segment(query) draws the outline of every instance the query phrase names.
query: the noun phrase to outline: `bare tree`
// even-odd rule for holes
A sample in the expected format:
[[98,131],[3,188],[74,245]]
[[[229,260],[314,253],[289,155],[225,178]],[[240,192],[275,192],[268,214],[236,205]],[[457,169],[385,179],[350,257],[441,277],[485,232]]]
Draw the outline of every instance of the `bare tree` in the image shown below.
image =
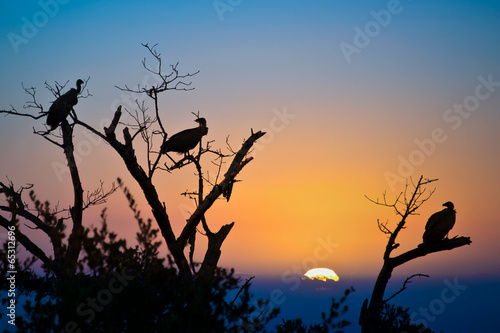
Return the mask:
[[451,239],[444,239],[439,242],[428,245],[420,244],[415,248],[398,255],[391,256],[392,252],[401,245],[395,241],[399,234],[404,228],[409,217],[413,215],[417,215],[417,210],[431,197],[436,189],[428,190],[427,186],[438,179],[424,179],[422,175],[416,184],[412,182],[406,184],[405,190],[396,197],[394,201],[388,201],[384,193],[382,200],[376,200],[368,199],[376,204],[393,209],[400,218],[400,220],[396,227],[392,230],[388,227],[388,223],[377,220],[378,226],[380,231],[389,237],[383,256],[383,265],[380,271],[373,289],[370,301],[366,299],[361,310],[360,319],[360,324],[362,327],[362,333],[379,333],[377,327],[383,307],[389,300],[404,290],[412,278],[419,276],[428,276],[424,274],[415,274],[407,278],[401,289],[389,298],[384,299],[385,290],[394,269],[414,259],[425,256],[431,253],[454,249],[471,243],[470,237],[455,237]]
[[[70,125],[66,119],[61,124],[62,142],[58,142],[55,135],[49,137],[49,131],[37,131],[33,129],[34,133],[40,135],[63,150],[70,173],[73,189],[73,205],[66,209],[50,208],[48,203],[42,204],[31,190],[30,197],[35,204],[33,208],[27,204],[22,197],[23,191],[31,189],[33,185],[23,186],[16,190],[13,183],[5,184],[0,181],[0,193],[4,193],[7,205],[0,205],[0,211],[12,213],[10,219],[0,215],[0,225],[7,229],[9,225],[17,224],[19,216],[32,223],[27,228],[40,230],[48,237],[52,245],[52,254],[47,254],[32,240],[28,237],[17,227],[16,238],[28,251],[42,261],[45,268],[59,277],[70,276],[76,272],[78,258],[81,248],[81,239],[83,216],[83,211],[90,206],[106,202],[107,198],[117,189],[113,184],[109,190],[105,190],[102,186],[92,192],[88,192],[85,198],[74,154],[73,135],[74,124]],[[36,89],[32,87],[28,88],[23,86],[24,90],[31,98],[23,108],[28,109],[39,109],[38,115],[34,115],[30,113],[20,113],[13,107],[9,110],[0,110],[0,113],[10,114],[38,119],[46,115],[41,104],[36,99]],[[45,86],[56,98],[60,96],[68,82],[62,84],[56,83],[53,88],[46,81]],[[64,232],[67,226],[63,221],[69,221],[71,229],[67,244],[63,244]]]
[[[83,210],[90,205],[104,202],[108,195],[116,190],[114,183],[110,191],[93,191],[94,195],[84,200],[83,191],[73,153],[73,127],[82,126],[106,142],[121,158],[130,173],[142,190],[178,270],[179,276],[188,281],[194,280],[209,281],[213,274],[221,254],[221,246],[235,222],[223,225],[216,233],[210,230],[205,214],[220,196],[229,200],[233,186],[240,171],[253,159],[249,154],[254,143],[266,133],[251,130],[250,135],[243,143],[238,151],[233,151],[229,145],[228,153],[212,149],[210,141],[204,144],[200,141],[199,147],[194,155],[188,153],[179,161],[172,164],[160,163],[163,154],[156,148],[166,142],[168,135],[163,125],[159,104],[159,94],[171,90],[184,91],[193,89],[186,80],[198,73],[179,74],[178,63],[170,66],[168,73],[164,73],[161,55],[156,50],[156,45],[143,44],[155,61],[156,66],[150,66],[144,58],[142,63],[145,69],[157,79],[157,84],[149,86],[138,86],[134,89],[127,86],[118,89],[145,96],[145,100],[136,102],[136,110],[126,110],[133,120],[132,124],[120,122],[123,113],[122,106],[118,107],[110,124],[101,131],[78,119],[74,110],[70,115],[71,119],[62,122],[62,143],[57,142],[60,138],[46,130],[34,132],[63,149],[68,162],[74,189],[74,203],[65,219],[71,220],[72,226],[67,246],[60,244],[61,235],[56,236],[58,221],[43,221],[40,217],[40,213],[33,215],[28,211],[21,197],[23,188],[15,192],[12,184],[9,186],[2,184],[2,192],[12,204],[1,206],[0,210],[12,212],[12,207],[14,203],[16,214],[25,218],[49,236],[53,245],[54,253],[53,260],[31,241],[20,233],[20,243],[29,251],[48,265],[57,262],[63,262],[59,269],[70,266],[75,267],[81,248],[80,236]],[[171,172],[189,165],[194,165],[198,178],[198,189],[184,194],[196,200],[196,208],[178,236],[174,234],[165,203],[161,201],[153,181],[153,176],[157,171]],[[205,235],[208,239],[208,245],[202,262],[197,271],[193,260],[193,255],[195,238],[200,221]],[[35,98],[36,88],[24,88],[32,98],[25,107],[39,109],[38,114],[18,112],[13,106],[10,110],[0,110],[3,113],[39,119],[47,114]],[[207,154],[213,155],[210,162],[216,164],[218,170],[214,179],[205,175],[200,158]],[[139,137],[146,145],[146,163],[141,165],[135,152]],[[55,88],[45,84],[56,97],[61,95],[64,85],[56,84]],[[5,228],[14,221],[14,216],[10,220],[0,215],[0,224]],[[146,100],[153,101],[153,114],[149,113]],[[118,140],[116,132],[122,126],[123,140]],[[222,167],[226,164],[224,159],[231,159],[229,166],[223,174]],[[192,247],[188,258],[185,249],[188,244]],[[73,267],[68,274],[75,274]],[[84,107],[79,103],[78,108]]]

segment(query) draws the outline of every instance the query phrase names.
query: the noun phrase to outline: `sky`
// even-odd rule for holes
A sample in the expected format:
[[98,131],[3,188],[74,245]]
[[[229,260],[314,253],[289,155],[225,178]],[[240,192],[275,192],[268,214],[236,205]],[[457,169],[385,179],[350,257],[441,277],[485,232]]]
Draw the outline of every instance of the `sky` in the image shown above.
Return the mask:
[[[22,110],[28,98],[21,86],[37,87],[37,99],[47,110],[53,98],[43,83],[66,82],[72,88],[77,78],[90,79],[87,86],[92,97],[81,99],[75,109],[80,119],[99,129],[109,122],[118,105],[133,109],[133,100],[144,97],[122,92],[115,87],[152,81],[140,62],[155,63],[141,43],[157,44],[165,67],[178,62],[181,73],[201,71],[191,79],[194,90],[165,93],[160,99],[161,117],[169,134],[195,126],[193,112],[206,117],[213,146],[225,150],[227,136],[234,149],[254,130],[267,131],[253,152],[254,160],[241,171],[229,202],[218,201],[206,217],[213,230],[234,221],[235,225],[222,247],[221,265],[235,268],[238,273],[288,278],[314,267],[327,267],[334,270],[342,280],[376,277],[382,264],[382,256],[387,239],[377,228],[377,218],[395,227],[398,218],[390,209],[375,205],[365,197],[394,199],[405,187],[406,180],[419,178],[440,179],[427,189],[436,191],[401,232],[396,255],[419,245],[427,218],[447,201],[454,202],[458,219],[450,236],[471,236],[472,245],[430,255],[397,268],[393,275],[403,277],[422,272],[438,279],[470,278],[500,275],[498,208],[500,177],[500,40],[500,4],[495,1],[283,1],[84,1],[41,0],[3,3],[0,13],[0,108]],[[0,180],[13,181],[16,186],[32,182],[38,197],[65,208],[71,204],[71,185],[62,150],[32,132],[44,128],[44,120],[0,116]],[[119,176],[133,192],[144,216],[152,217],[140,191],[117,154],[109,146],[80,128],[75,128],[75,144],[84,191],[92,191],[103,181],[106,188]],[[155,175],[156,185],[178,235],[195,203],[179,194],[196,188],[195,168]],[[106,204],[110,225],[133,244],[137,225],[122,193],[115,193]],[[85,223],[98,225],[102,205],[86,211]],[[144,164],[144,145],[136,141],[135,149]],[[212,176],[216,174],[208,158],[204,162]],[[42,238],[40,246],[49,248]]]

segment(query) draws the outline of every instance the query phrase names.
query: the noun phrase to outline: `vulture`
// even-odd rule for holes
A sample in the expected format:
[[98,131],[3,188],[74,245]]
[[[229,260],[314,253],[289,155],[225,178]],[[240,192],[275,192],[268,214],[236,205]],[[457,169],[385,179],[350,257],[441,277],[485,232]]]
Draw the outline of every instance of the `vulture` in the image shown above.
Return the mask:
[[57,98],[53,103],[49,109],[46,123],[50,127],[50,131],[54,130],[63,120],[65,120],[70,113],[74,105],[78,104],[78,95],[81,91],[81,87],[84,82],[80,78],[76,82],[77,89],[72,88],[64,94]]
[[449,201],[443,204],[446,208],[441,211],[435,213],[429,218],[425,227],[425,231],[423,235],[423,244],[429,244],[436,243],[442,240],[446,236],[453,227],[455,223],[456,213],[453,203]]
[[162,144],[160,151],[160,153],[165,154],[168,152],[176,152],[180,154],[182,153],[186,154],[192,149],[196,147],[199,142],[201,141],[202,137],[208,133],[208,129],[206,126],[206,122],[205,118],[199,118],[194,121],[199,122],[199,126],[194,128],[184,130],[171,136],[167,141]]

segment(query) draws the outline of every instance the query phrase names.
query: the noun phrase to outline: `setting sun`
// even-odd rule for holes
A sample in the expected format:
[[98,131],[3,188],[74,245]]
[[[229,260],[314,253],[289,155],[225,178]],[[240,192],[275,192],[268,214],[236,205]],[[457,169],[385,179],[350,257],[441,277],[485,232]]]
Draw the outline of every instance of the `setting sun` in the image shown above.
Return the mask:
[[338,275],[332,270],[331,269],[323,268],[317,268],[307,271],[304,275],[313,281],[315,279],[324,281],[331,280],[338,281],[339,279]]

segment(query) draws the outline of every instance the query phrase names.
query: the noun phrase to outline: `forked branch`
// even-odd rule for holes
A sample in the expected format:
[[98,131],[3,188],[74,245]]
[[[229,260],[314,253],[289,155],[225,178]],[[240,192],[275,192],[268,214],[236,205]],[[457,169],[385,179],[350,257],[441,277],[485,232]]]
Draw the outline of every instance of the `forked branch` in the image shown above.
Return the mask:
[[265,132],[259,131],[252,134],[244,143],[236,155],[235,155],[231,164],[224,176],[224,179],[219,184],[215,185],[207,196],[202,200],[197,208],[188,220],[188,221],[177,241],[179,247],[183,248],[185,247],[189,236],[196,227],[205,213],[219,197],[224,192],[234,183],[235,178],[244,166],[252,160],[251,157],[244,159],[248,152],[256,141],[265,134]]
[[414,274],[406,278],[401,289],[385,300],[382,302],[386,303],[402,292],[407,289],[407,284],[411,283],[412,282],[411,279],[415,277],[429,277],[429,275],[423,274],[417,273],[419,274]]

